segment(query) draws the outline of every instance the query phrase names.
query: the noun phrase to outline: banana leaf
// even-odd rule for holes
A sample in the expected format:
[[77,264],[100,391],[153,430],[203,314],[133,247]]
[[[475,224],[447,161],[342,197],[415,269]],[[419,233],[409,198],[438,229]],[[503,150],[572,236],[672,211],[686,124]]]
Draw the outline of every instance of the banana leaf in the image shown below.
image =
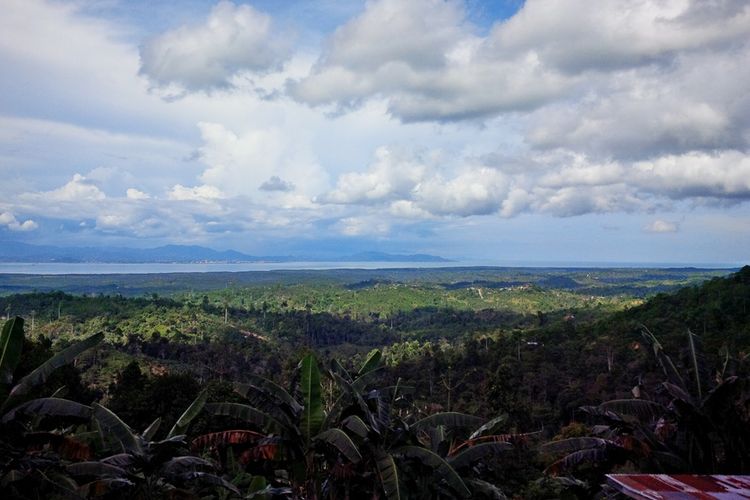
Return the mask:
[[366,438],[369,432],[369,429],[367,425],[359,416],[355,415],[351,415],[342,420],[341,425],[342,428],[352,432],[352,433],[361,438]]
[[98,423],[104,441],[111,437],[120,444],[124,451],[139,456],[143,454],[143,451],[140,438],[133,433],[132,429],[128,426],[115,414],[105,407],[95,403],[92,406],[95,419]]
[[24,320],[18,316],[5,322],[0,335],[0,383],[5,384],[11,384],[13,379],[13,374],[20,360],[24,336],[24,332],[23,328]]
[[649,400],[637,399],[621,399],[603,402],[598,406],[605,410],[614,412],[620,415],[626,415],[634,417],[642,422],[650,422],[656,420],[667,412],[667,408],[660,404]]
[[541,446],[543,452],[554,453],[564,453],[586,449],[591,449],[598,448],[603,449],[609,447],[620,447],[613,441],[601,438],[591,437],[575,437],[546,443]]
[[161,423],[161,417],[158,417],[143,431],[142,436],[145,441],[152,441]]
[[180,457],[175,457],[165,463],[162,468],[163,472],[170,474],[179,473],[187,471],[191,471],[202,468],[209,469],[215,469],[215,465],[211,462],[202,458],[194,456],[178,456]]
[[470,498],[471,493],[461,478],[450,464],[438,455],[427,449],[417,446],[403,446],[393,451],[394,455],[400,456],[409,459],[413,459],[418,461],[423,465],[433,469],[434,474],[437,479],[445,482],[455,495],[461,498]]
[[208,395],[207,390],[203,390],[196,398],[180,417],[169,432],[167,436],[169,438],[178,435],[185,434],[191,422],[202,410],[206,402]]
[[314,440],[326,443],[334,447],[352,463],[358,463],[362,458],[362,457],[356,445],[348,435],[340,429],[334,428],[322,432],[314,437]]
[[50,398],[39,398],[24,403],[14,408],[4,415],[1,420],[3,424],[11,421],[19,415],[24,415],[38,417],[48,417],[71,418],[86,420],[91,417],[92,408],[88,406],[72,401],[66,399]]
[[382,358],[382,353],[379,349],[375,349],[369,353],[366,359],[358,372],[357,377],[360,377],[377,368]]
[[295,426],[301,411],[302,407],[297,403],[300,409],[297,413],[289,405],[282,403],[278,399],[267,392],[249,384],[236,384],[235,391],[246,399],[248,405],[256,409],[273,417],[286,426],[291,427]]
[[307,446],[310,446],[312,438],[319,432],[324,419],[320,379],[320,374],[318,368],[317,362],[313,354],[308,354],[301,361],[299,365],[300,369],[300,386],[304,407],[300,422],[300,427]]
[[[250,384],[238,384],[235,386],[240,388],[246,385],[251,386],[264,393],[289,406],[293,413],[297,415],[303,410],[302,406],[281,386],[270,380],[260,376],[250,374],[251,375],[247,375]],[[238,390],[238,392],[243,393]]]
[[436,413],[420,420],[413,424],[412,428],[417,431],[421,430],[425,430],[430,427],[434,427],[438,425],[442,425],[448,428],[472,428],[483,423],[484,419],[471,415],[455,412],[445,412],[441,413]]
[[289,433],[290,430],[272,416],[258,410],[248,405],[237,403],[231,403],[225,402],[223,403],[214,403],[205,405],[205,409],[210,415],[219,416],[226,416],[238,419],[253,425],[267,433],[277,433],[275,434]]
[[117,466],[99,461],[88,461],[70,464],[66,466],[66,471],[73,476],[90,476],[98,479],[109,478],[122,478],[127,475],[127,471]]
[[378,474],[384,494],[387,500],[401,500],[398,470],[392,456],[382,450],[376,450],[375,455]]
[[502,491],[502,490],[493,484],[479,479],[466,479],[465,482],[470,488],[473,494],[480,493],[484,498],[488,498],[492,500],[507,500],[507,496]]
[[497,456],[514,448],[510,443],[496,442],[484,443],[469,447],[452,457],[448,458],[448,463],[457,470],[471,466],[478,461],[491,457]]
[[472,433],[469,437],[469,439],[474,439],[481,436],[488,434],[496,434],[496,428],[508,420],[508,414],[502,414],[492,419],[484,424]]
[[76,357],[85,351],[95,346],[104,339],[104,334],[100,332],[70,346],[51,358],[24,377],[19,382],[11,391],[10,396],[17,396],[25,394],[35,387],[42,384],[46,381],[50,374],[60,367],[72,362]]

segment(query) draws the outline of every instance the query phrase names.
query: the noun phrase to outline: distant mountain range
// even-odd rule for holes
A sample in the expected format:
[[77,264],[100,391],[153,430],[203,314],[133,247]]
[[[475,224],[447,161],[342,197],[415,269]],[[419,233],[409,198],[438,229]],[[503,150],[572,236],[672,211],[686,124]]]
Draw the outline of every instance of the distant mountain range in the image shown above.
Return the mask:
[[51,262],[70,263],[94,262],[105,263],[186,263],[209,262],[319,262],[323,261],[344,262],[451,262],[441,257],[424,254],[401,255],[378,252],[363,252],[351,255],[344,255],[336,257],[309,257],[296,255],[284,256],[254,256],[231,250],[219,251],[204,247],[192,245],[169,245],[146,249],[118,247],[65,247],[34,245],[17,242],[0,242],[0,262],[37,263]]

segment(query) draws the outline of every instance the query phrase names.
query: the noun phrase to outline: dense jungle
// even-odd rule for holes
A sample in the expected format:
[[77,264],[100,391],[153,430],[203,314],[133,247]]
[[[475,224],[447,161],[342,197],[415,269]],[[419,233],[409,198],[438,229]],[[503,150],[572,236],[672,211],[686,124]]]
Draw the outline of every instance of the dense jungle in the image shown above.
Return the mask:
[[0,340],[0,486],[3,498],[296,498],[300,499],[563,498],[615,497],[604,485],[604,474],[616,472],[750,473],[750,311],[750,266],[735,271],[684,269],[503,269],[357,270],[115,276],[1,276],[0,310],[6,317]]

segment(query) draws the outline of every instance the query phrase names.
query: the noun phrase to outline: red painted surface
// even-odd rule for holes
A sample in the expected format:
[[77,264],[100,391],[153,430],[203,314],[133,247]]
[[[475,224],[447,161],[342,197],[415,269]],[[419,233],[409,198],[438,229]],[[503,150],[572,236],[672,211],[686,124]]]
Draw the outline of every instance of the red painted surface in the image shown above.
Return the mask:
[[631,498],[655,500],[683,500],[694,499],[709,500],[750,499],[750,476],[724,475],[695,475],[679,474],[675,475],[659,474],[608,474],[607,478],[609,485]]

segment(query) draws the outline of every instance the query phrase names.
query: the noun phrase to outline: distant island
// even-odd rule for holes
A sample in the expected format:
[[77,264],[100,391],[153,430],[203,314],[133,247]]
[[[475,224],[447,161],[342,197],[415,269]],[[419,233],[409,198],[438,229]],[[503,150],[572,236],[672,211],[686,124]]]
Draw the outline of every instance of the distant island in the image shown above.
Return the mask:
[[372,251],[340,256],[324,257],[297,255],[275,256],[254,256],[231,250],[220,251],[205,247],[193,245],[167,245],[154,248],[100,247],[60,247],[48,245],[35,245],[17,242],[1,242],[0,247],[0,262],[27,263],[197,263],[205,262],[218,263],[238,263],[261,262],[281,263],[288,262],[452,262],[442,257],[426,254],[394,254]]

